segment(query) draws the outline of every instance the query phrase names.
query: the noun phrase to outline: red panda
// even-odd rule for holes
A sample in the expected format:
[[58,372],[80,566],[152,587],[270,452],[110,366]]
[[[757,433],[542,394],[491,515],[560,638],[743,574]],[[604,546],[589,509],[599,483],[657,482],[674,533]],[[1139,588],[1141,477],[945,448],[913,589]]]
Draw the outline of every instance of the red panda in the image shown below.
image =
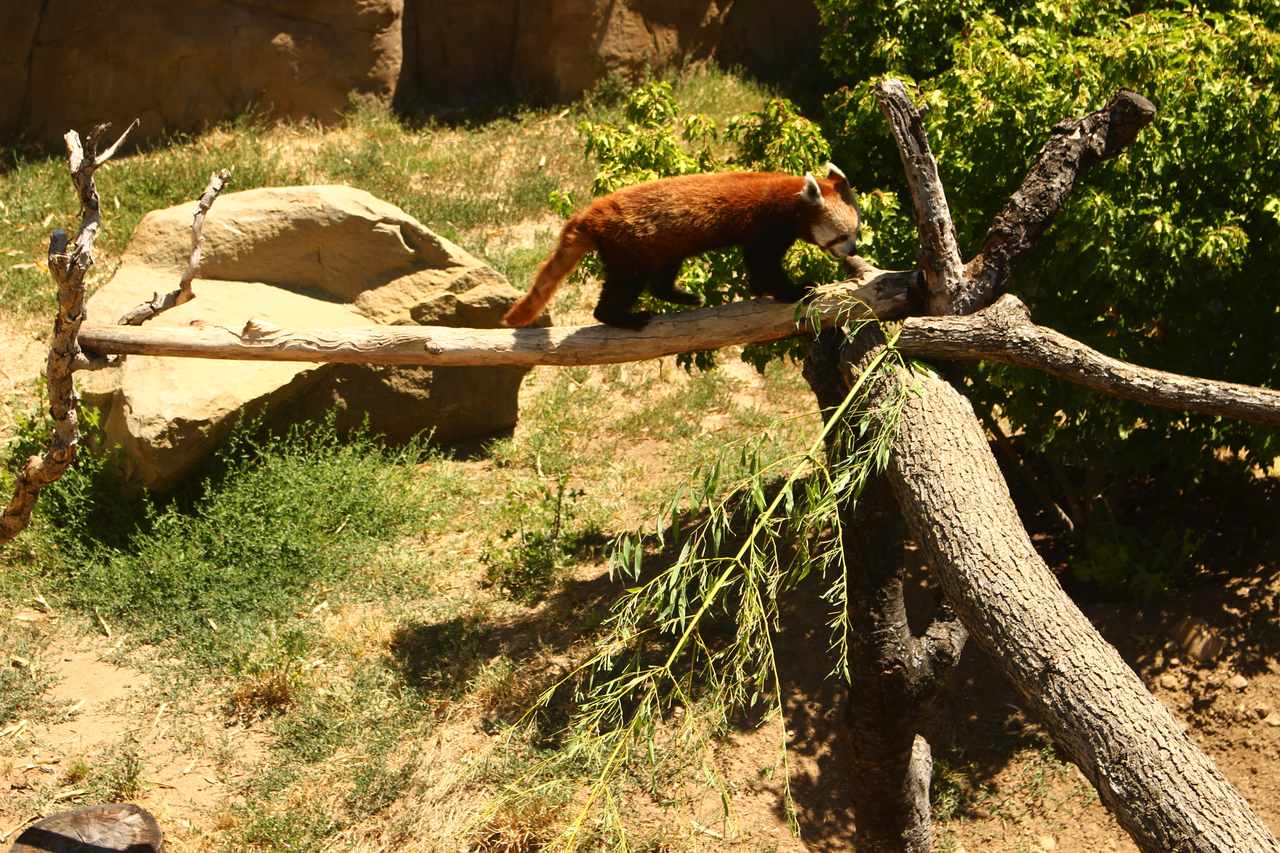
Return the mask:
[[720,173],[679,176],[627,187],[597,199],[570,219],[563,228],[556,248],[538,269],[530,290],[502,318],[506,326],[526,326],[540,315],[563,280],[589,250],[598,251],[605,279],[593,317],[602,323],[633,330],[643,329],[651,313],[630,310],[646,288],[656,298],[683,305],[699,305],[701,299],[676,287],[675,282],[684,259],[708,250],[735,245],[742,247],[751,292],[787,302],[798,301],[806,290],[792,282],[782,267],[783,256],[797,239],[806,240],[841,258],[854,253],[860,219],[847,178],[835,165],[827,164],[828,176],[820,181],[807,173],[803,178],[779,173]]

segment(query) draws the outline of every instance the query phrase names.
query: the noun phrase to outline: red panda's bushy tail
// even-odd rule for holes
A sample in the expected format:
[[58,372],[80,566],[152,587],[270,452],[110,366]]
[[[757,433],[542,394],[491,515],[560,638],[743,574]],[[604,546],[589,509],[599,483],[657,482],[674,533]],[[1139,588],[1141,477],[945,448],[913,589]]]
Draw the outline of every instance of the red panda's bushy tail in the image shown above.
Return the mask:
[[503,324],[510,327],[525,326],[533,322],[543,311],[560,285],[586,253],[595,248],[594,240],[572,219],[563,229],[557,247],[539,268],[529,292],[515,303],[503,317]]

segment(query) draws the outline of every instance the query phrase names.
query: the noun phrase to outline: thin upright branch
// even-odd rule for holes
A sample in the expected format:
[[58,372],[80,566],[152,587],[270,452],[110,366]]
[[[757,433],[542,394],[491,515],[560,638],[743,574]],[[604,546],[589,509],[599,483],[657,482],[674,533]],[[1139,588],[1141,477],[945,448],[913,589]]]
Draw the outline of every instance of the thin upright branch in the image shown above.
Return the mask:
[[216,199],[231,179],[231,170],[223,169],[211,175],[207,186],[197,202],[192,221],[192,246],[187,266],[176,290],[163,295],[153,294],[152,299],[137,306],[125,313],[118,322],[122,325],[140,325],[164,311],[195,299],[192,283],[200,268],[203,239],[202,229],[206,215]]
[[53,232],[48,252],[49,269],[58,287],[58,307],[46,369],[47,390],[53,429],[48,449],[43,455],[30,457],[17,477],[13,496],[0,516],[0,545],[9,541],[26,527],[40,491],[60,477],[74,460],[78,439],[77,397],[73,382],[73,371],[86,363],[77,340],[84,317],[85,278],[93,262],[94,241],[101,227],[100,202],[93,173],[111,157],[136,125],[135,120],[106,151],[97,152],[97,142],[105,126],[99,126],[89,135],[86,148],[76,131],[69,131],[64,138],[68,154],[68,168],[81,205],[81,225],[75,240],[71,241],[66,231],[58,229]]
[[1139,366],[1112,358],[1052,329],[1034,324],[1024,303],[1011,294],[1005,294],[986,310],[964,317],[914,317],[904,321],[898,341],[899,348],[916,357],[972,360],[983,359],[1033,368],[1110,395],[1165,408],[1280,426],[1280,391],[1182,375]]
[[890,79],[877,83],[874,92],[878,104],[888,120],[899,150],[912,198],[921,247],[921,264],[928,289],[927,313],[938,315],[965,313],[963,295],[967,288],[965,273],[954,226],[938,171],[922,122],[922,117],[900,80]]

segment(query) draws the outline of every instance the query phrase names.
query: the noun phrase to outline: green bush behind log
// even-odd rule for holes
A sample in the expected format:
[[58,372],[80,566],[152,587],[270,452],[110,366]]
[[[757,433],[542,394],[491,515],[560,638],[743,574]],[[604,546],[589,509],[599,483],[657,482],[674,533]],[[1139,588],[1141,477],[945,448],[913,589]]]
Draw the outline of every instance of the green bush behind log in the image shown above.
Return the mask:
[[[1160,113],[1124,156],[1091,171],[1072,193],[1069,204],[1038,250],[1018,271],[1012,288],[1031,305],[1035,318],[1116,357],[1171,371],[1275,387],[1280,379],[1280,128],[1280,4],[1273,0],[1201,3],[1057,3],[818,0],[828,29],[823,55],[846,85],[827,97],[827,139],[856,187],[905,193],[898,155],[869,90],[873,77],[886,72],[914,80],[965,256],[977,253],[986,226],[1014,189],[1055,122],[1100,108],[1122,86],[1155,100]],[[1110,477],[1150,471],[1184,483],[1205,471],[1215,450],[1225,447],[1266,465],[1280,455],[1280,436],[1271,428],[1161,410],[1097,395],[1031,371],[987,364],[976,373],[975,404],[998,407],[1038,448],[1064,465],[1105,469]],[[915,265],[914,230],[899,224],[879,228],[871,249],[882,264]],[[901,203],[891,214],[907,221],[911,207]]]

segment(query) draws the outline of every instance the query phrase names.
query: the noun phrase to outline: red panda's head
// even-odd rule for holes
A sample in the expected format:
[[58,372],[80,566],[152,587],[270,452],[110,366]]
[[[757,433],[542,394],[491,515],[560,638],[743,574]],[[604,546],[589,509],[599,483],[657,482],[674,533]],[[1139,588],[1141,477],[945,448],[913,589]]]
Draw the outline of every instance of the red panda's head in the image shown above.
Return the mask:
[[860,219],[851,187],[844,173],[833,164],[827,163],[827,177],[821,181],[806,173],[800,195],[812,213],[808,223],[808,234],[802,236],[835,257],[842,258],[855,254]]

